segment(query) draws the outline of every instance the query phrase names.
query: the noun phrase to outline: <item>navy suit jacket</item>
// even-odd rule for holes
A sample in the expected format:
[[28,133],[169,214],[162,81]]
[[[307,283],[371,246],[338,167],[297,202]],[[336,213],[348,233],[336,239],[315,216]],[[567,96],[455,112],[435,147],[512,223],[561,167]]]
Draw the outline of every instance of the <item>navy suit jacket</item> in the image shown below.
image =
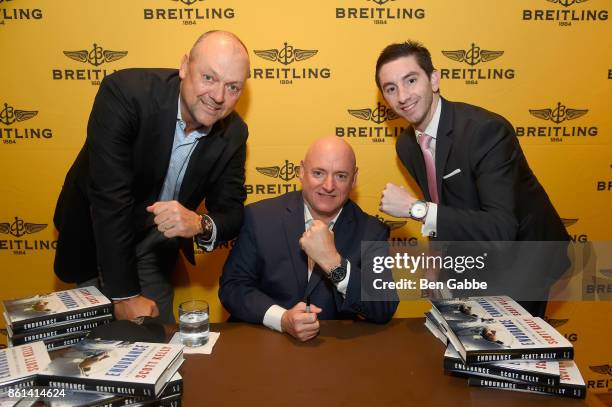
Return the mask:
[[[220,281],[219,297],[222,303],[231,314],[231,319],[261,324],[266,312],[274,303],[288,309],[309,295],[312,303],[323,309],[318,319],[352,319],[359,318],[378,323],[384,323],[390,320],[397,307],[396,296],[388,295],[389,301],[361,301],[361,276],[362,260],[361,251],[362,241],[386,241],[389,235],[388,227],[375,218],[364,213],[356,204],[349,200],[345,205],[333,228],[336,247],[341,256],[350,262],[350,275],[345,299],[337,290],[334,284],[325,277],[322,270],[316,265],[308,281],[307,255],[299,248],[299,240],[304,232],[304,205],[301,190],[248,205],[245,209],[245,221],[235,245],[226,261]],[[373,251],[381,251],[380,255],[387,255],[378,245]]]

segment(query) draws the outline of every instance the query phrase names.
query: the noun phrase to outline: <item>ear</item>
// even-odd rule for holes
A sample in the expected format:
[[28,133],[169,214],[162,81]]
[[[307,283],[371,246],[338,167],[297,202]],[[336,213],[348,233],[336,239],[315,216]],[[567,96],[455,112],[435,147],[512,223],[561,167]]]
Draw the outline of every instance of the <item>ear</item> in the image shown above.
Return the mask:
[[439,91],[440,76],[440,72],[436,70],[434,70],[431,74],[430,81],[433,93],[434,92],[435,93]]
[[189,61],[189,57],[186,53],[182,58],[179,70],[179,78],[183,80],[187,76],[188,70]]
[[351,191],[355,187],[357,182],[358,172],[359,171],[358,167],[355,167],[355,172],[353,176],[353,182],[352,180]]

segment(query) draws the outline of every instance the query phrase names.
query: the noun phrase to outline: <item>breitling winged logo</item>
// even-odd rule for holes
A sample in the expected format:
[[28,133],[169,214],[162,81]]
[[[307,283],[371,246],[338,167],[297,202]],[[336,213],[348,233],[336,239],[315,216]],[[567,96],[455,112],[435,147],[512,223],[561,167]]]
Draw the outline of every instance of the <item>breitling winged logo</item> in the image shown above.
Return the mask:
[[379,215],[374,216],[381,222],[388,226],[390,230],[393,230],[398,229],[404,226],[407,222],[408,221],[395,221],[387,220]]
[[603,365],[589,366],[590,369],[595,372],[601,374],[607,374],[612,376],[612,366],[608,364]]
[[7,222],[0,223],[0,233],[5,234],[10,234],[16,237],[20,237],[27,234],[31,234],[36,233],[46,228],[48,224],[40,224],[25,222],[19,218],[15,216],[15,221],[11,223]]
[[319,50],[310,50],[294,48],[294,47],[285,42],[283,48],[277,49],[258,50],[254,50],[254,53],[261,58],[275,62],[279,62],[284,65],[288,65],[296,61],[302,61],[310,58],[317,54]]
[[566,7],[573,6],[571,5],[582,3],[587,1],[589,0],[547,0],[547,1],[552,3],[559,4],[562,6]]
[[568,227],[574,225],[578,220],[578,218],[570,219],[572,218],[561,218],[562,222],[565,227]]
[[466,50],[457,50],[441,51],[443,55],[452,60],[459,62],[464,62],[472,66],[477,64],[481,62],[488,62],[496,59],[500,57],[504,54],[504,51],[500,51],[484,50],[472,43],[470,49]]
[[280,166],[260,167],[256,167],[257,171],[262,174],[274,178],[279,178],[285,181],[289,181],[299,176],[299,170],[300,166],[292,163],[287,160],[286,159],[284,165]]
[[392,1],[396,1],[394,0],[366,0],[369,1],[373,1],[371,2],[375,3],[379,5],[382,5],[387,4],[385,3]]
[[180,2],[188,6],[190,6],[195,3],[198,2],[203,1],[205,0],[171,0],[174,2]]
[[27,120],[37,115],[38,111],[19,110],[14,108],[6,103],[4,103],[4,109],[0,113],[0,122],[8,126],[17,121],[18,122]]
[[563,325],[569,321],[569,319],[552,319],[546,318],[546,322],[548,322],[552,327],[556,328]]
[[89,63],[94,66],[98,66],[106,62],[113,62],[124,57],[128,54],[128,51],[121,51],[105,50],[94,42],[92,50],[62,51],[69,58],[82,63]]
[[600,273],[606,277],[612,278],[612,268],[607,268],[609,269],[600,269]]
[[577,109],[567,108],[564,104],[563,106],[559,101],[554,109],[549,108],[545,109],[529,109],[530,114],[537,118],[544,120],[550,120],[557,124],[558,124],[566,120],[572,120],[584,116],[588,111],[588,109]]
[[357,118],[363,120],[370,120],[378,124],[388,121],[394,120],[399,117],[394,111],[378,101],[376,109],[365,108],[363,109],[348,109],[348,113]]

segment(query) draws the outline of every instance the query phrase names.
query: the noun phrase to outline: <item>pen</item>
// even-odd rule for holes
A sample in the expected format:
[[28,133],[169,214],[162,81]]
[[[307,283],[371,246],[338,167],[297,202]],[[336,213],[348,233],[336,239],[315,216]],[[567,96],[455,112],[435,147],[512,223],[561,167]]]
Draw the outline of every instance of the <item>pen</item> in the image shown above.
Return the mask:
[[310,313],[310,296],[307,296],[306,299],[306,307],[305,311],[306,313]]

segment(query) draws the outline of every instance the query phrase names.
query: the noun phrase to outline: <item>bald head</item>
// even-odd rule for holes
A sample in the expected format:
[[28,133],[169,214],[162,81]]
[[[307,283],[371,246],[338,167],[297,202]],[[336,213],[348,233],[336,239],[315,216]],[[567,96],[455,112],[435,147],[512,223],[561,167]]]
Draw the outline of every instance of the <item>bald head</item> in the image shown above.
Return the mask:
[[342,139],[335,136],[320,138],[312,144],[308,150],[299,170],[302,187],[302,194],[313,218],[328,223],[335,217],[347,201],[350,193],[356,183],[357,171],[355,155],[350,145]]
[[317,140],[311,145],[307,151],[304,161],[309,162],[314,156],[327,156],[332,157],[337,160],[344,160],[354,172],[356,169],[356,158],[353,149],[345,140],[335,136],[327,136]]
[[250,70],[248,53],[244,45],[234,34],[223,31],[212,31],[204,34],[196,41],[189,54],[184,56],[179,71],[180,79],[181,115],[187,126],[185,131],[189,132],[198,128],[209,129],[218,121],[224,118],[232,112],[241,94]]

